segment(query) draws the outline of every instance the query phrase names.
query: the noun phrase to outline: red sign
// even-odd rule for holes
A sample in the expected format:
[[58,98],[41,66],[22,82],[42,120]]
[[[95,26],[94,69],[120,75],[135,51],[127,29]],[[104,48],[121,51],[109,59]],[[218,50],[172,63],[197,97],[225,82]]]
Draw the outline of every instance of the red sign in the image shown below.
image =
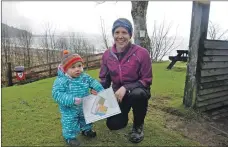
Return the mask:
[[16,76],[17,80],[22,81],[20,80],[25,80],[25,73],[23,72],[16,72]]

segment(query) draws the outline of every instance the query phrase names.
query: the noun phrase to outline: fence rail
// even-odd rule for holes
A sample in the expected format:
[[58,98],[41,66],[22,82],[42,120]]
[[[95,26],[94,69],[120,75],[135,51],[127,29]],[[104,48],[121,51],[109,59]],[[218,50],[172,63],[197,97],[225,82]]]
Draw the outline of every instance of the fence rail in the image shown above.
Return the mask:
[[[54,62],[46,64],[40,65],[35,66],[27,68],[24,69],[25,78],[26,79],[21,81],[17,80],[16,76],[16,72],[14,72],[14,67],[12,67],[10,62],[8,63],[6,79],[2,79],[1,82],[1,86],[11,86],[17,84],[23,84],[35,81],[46,78],[51,77],[53,77],[57,75],[57,68],[60,63],[60,61],[56,62]],[[99,68],[100,66],[101,61],[102,53],[98,53],[100,54],[89,55],[89,56],[82,57],[83,59],[84,69],[88,70],[95,69]]]

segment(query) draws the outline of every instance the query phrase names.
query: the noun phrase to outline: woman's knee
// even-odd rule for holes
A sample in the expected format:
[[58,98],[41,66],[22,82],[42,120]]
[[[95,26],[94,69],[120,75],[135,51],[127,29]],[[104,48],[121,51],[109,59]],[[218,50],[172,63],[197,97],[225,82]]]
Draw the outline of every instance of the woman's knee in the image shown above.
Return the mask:
[[132,90],[129,96],[133,98],[131,99],[143,99],[148,100],[150,97],[150,93],[145,90],[142,88],[136,88]]
[[128,118],[126,119],[121,118],[117,116],[118,117],[112,116],[114,117],[107,118],[106,124],[109,129],[112,130],[118,130],[126,127],[128,122]]

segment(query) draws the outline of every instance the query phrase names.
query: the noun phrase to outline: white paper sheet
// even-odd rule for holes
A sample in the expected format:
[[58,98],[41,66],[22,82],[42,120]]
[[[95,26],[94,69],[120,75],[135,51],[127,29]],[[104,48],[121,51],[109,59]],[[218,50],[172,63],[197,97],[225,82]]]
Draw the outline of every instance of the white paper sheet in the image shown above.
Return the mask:
[[120,109],[117,101],[112,88],[111,87],[109,88],[104,90],[98,93],[98,95],[90,95],[86,97],[83,98],[83,111],[85,118],[86,124],[94,122],[99,120],[104,119],[117,114],[121,113],[121,111]]

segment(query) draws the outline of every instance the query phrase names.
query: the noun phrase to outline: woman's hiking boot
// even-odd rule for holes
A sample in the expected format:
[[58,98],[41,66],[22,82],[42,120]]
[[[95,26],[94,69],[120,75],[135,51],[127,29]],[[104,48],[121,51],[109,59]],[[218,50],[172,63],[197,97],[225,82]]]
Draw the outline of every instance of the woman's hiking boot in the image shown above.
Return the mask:
[[131,141],[133,143],[137,143],[141,142],[144,138],[143,125],[141,125],[137,127],[133,126],[131,133],[130,131],[129,141]]

